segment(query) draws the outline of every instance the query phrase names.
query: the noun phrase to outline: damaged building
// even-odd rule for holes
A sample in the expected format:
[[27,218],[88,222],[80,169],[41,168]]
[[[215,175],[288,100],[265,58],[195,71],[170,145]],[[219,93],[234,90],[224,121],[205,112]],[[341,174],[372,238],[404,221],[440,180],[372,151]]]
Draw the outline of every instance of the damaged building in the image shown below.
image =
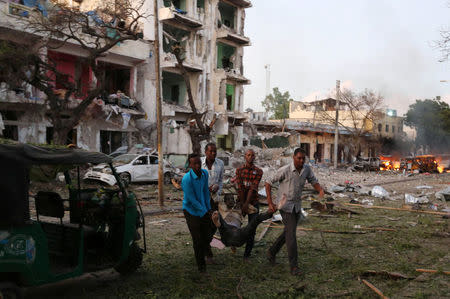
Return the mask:
[[[244,75],[243,59],[244,47],[250,45],[250,39],[244,35],[245,9],[253,5],[247,0],[187,0],[167,1],[159,1],[160,37],[161,94],[163,105],[163,154],[184,156],[191,152],[191,141],[187,130],[189,118],[192,113],[188,100],[187,86],[168,43],[168,37],[176,37],[185,50],[184,66],[188,73],[193,98],[198,110],[205,115],[207,124],[215,115],[217,119],[212,132],[213,140],[219,148],[230,151],[240,148],[243,144],[243,123],[246,117],[243,111],[244,86],[251,83]],[[156,77],[154,47],[155,32],[154,19],[151,15],[142,21],[143,38],[136,41],[127,41],[114,46],[99,62],[104,70],[103,74],[106,85],[102,94],[89,108],[82,120],[67,137],[67,144],[72,143],[82,148],[110,153],[120,148],[138,143],[151,147],[156,147]],[[12,91],[0,78],[0,109],[4,127],[3,137],[23,142],[52,143],[52,125],[45,113],[49,108],[45,102],[45,95],[29,86]],[[83,60],[83,50],[76,44],[68,43],[62,47],[45,50],[43,54],[55,61],[59,71],[81,88],[80,94],[74,95],[72,101],[77,103],[97,79]],[[26,18],[25,12],[32,13],[33,8],[11,1],[1,1],[2,11],[8,12],[0,23],[0,39],[21,43],[27,38],[18,25],[19,18]],[[87,10],[96,0],[80,1],[80,9]],[[146,1],[144,9],[153,11],[154,1]],[[55,80],[55,88],[64,94],[64,87]]]
[[[249,139],[249,144],[263,148],[298,147],[302,148],[306,152],[306,156],[311,162],[322,163],[333,163],[334,143],[335,127],[327,124],[315,124],[288,119],[287,121],[279,120],[270,120],[266,121],[254,120],[245,124],[244,136]],[[369,156],[374,154],[377,148],[376,143],[372,142],[368,136],[363,136],[357,140],[358,147],[354,149],[355,141],[355,136],[347,128],[340,126],[339,131],[338,162],[343,163],[352,162],[356,155],[355,151],[357,150],[361,156]]]
[[[197,109],[206,115],[206,123],[212,120],[215,114],[217,119],[213,129],[213,140],[221,149],[230,151],[240,148],[243,144],[243,124],[245,117],[243,110],[244,92],[244,86],[251,83],[244,75],[243,61],[244,47],[250,45],[250,39],[244,35],[245,9],[251,6],[251,2],[246,0],[179,0],[177,1],[162,1],[162,6],[159,10],[159,17],[162,29],[160,35],[162,47],[161,55],[163,112],[163,149],[165,154],[173,156],[184,156],[191,151],[191,143],[188,131],[188,121],[192,111],[189,104],[185,81],[178,66],[175,56],[171,53],[169,44],[172,37],[176,37],[186,51],[183,64],[188,73],[194,101]],[[150,100],[156,99],[150,96]]]
[[[368,116],[369,111],[358,111],[350,108],[348,104],[340,102],[339,115],[339,123],[344,127],[363,131],[379,137],[396,138],[400,138],[404,136],[403,127],[403,117],[397,116],[397,111],[393,109],[379,109],[374,117]],[[292,101],[289,105],[289,119],[304,122],[315,124],[334,124],[335,120],[336,104],[336,100],[331,98],[310,102]]]
[[[139,135],[139,119],[145,119],[145,79],[154,78],[154,71],[147,66],[155,63],[151,61],[153,29],[148,27],[143,30],[144,39],[123,42],[115,46],[102,57],[97,60],[102,72],[103,79],[106,84],[102,93],[87,109],[78,125],[68,134],[66,143],[76,145],[81,148],[111,153],[121,147],[128,146],[135,141],[135,137]],[[44,93],[31,86],[23,84],[19,87],[12,89],[0,77],[0,128],[3,127],[2,137],[22,142],[41,143],[52,143],[53,127],[47,116],[47,112],[50,108],[46,102]],[[69,80],[74,83],[79,91],[71,96],[69,106],[78,104],[87,93],[88,89],[98,80],[95,76],[85,60],[87,54],[80,46],[73,42],[66,42],[62,47],[46,48],[41,51],[43,56],[55,62],[56,69],[63,74],[64,80]],[[6,12],[0,22],[0,40],[9,41],[20,44],[25,44],[27,40],[35,37],[25,32],[22,21],[34,13],[39,13],[32,7],[12,1],[0,1],[0,10]],[[53,83],[54,89],[63,97],[66,91],[60,81],[55,79]]]
[[[245,138],[249,140],[248,144],[266,148],[287,147],[300,147],[305,150],[307,156],[311,161],[321,163],[332,163],[334,155],[335,116],[336,99],[329,98],[322,100],[310,102],[290,101],[289,118],[285,120],[269,120],[266,113],[262,112],[247,111],[249,122],[245,127]],[[367,117],[367,111],[353,111],[342,102],[339,109],[339,134],[338,163],[352,162],[357,156],[366,157],[379,156],[381,147],[380,138],[403,138],[403,118],[397,116],[395,110],[388,109],[384,111],[377,111],[375,118]]]

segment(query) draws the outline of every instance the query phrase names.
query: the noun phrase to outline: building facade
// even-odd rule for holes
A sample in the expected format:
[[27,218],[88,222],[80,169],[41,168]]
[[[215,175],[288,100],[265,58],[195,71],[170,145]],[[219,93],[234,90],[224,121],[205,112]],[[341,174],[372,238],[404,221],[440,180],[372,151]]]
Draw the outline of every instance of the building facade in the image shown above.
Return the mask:
[[[349,108],[346,104],[340,103],[339,110],[339,125],[348,129],[372,134],[373,136],[385,138],[401,138],[404,136],[403,129],[403,117],[398,117],[396,110],[390,109],[377,111],[375,117],[367,117],[368,111],[356,111]],[[323,124],[334,125],[336,117],[336,100],[331,98],[310,102],[290,101],[289,115],[289,119],[314,124]]]
[[243,112],[244,86],[250,82],[244,75],[243,61],[244,47],[250,45],[250,39],[244,35],[245,15],[245,9],[251,6],[251,2],[246,0],[181,0],[177,1],[164,1],[160,2],[159,17],[161,24],[160,32],[161,46],[162,89],[163,109],[163,145],[164,153],[171,155],[185,155],[191,152],[191,144],[188,132],[188,120],[192,111],[188,101],[187,87],[176,61],[175,55],[171,53],[170,44],[173,39],[179,40],[185,51],[185,59],[183,64],[188,73],[191,90],[196,107],[201,113],[205,113],[205,122],[208,124],[216,114],[217,120],[213,129],[213,139],[221,149],[230,151],[239,148],[243,145],[243,123],[245,116]]
[[[150,69],[140,75],[146,64],[154,65],[154,61],[149,61],[149,55],[152,51],[153,45],[149,38],[145,39],[150,32],[145,32],[143,39],[123,42],[114,47],[97,60],[103,71],[102,75],[106,85],[101,95],[87,109],[78,125],[68,134],[66,143],[76,144],[80,148],[110,153],[120,147],[132,145],[139,134],[139,119],[145,118],[145,111],[141,108],[145,102],[145,98],[142,88],[145,78],[154,76]],[[21,142],[27,142],[43,144],[53,142],[53,127],[46,114],[49,108],[45,98],[45,94],[28,85],[23,85],[12,89],[0,77],[0,105],[2,137],[11,139]],[[70,97],[68,107],[72,108],[81,102],[90,87],[96,84],[96,78],[84,59],[87,54],[77,43],[68,41],[62,46],[41,49],[41,55],[45,58],[54,62],[56,69],[70,80],[75,83],[80,92]],[[25,30],[26,19],[39,12],[35,8],[13,1],[0,0],[0,11],[5,12],[0,19],[0,40],[13,42],[19,44],[26,44],[30,39],[37,38]],[[62,97],[66,91],[63,85],[55,79],[54,88]]]
[[[104,64],[107,87],[102,97],[95,101],[87,114],[68,137],[67,143],[74,143],[82,148],[110,153],[120,147],[139,143],[145,146],[156,147],[156,81],[154,38],[160,40],[161,93],[163,104],[163,153],[170,155],[185,155],[191,152],[191,144],[188,132],[188,121],[192,112],[188,100],[187,87],[176,60],[170,49],[170,40],[176,38],[185,49],[184,66],[188,73],[193,99],[198,110],[204,114],[207,123],[216,116],[217,120],[213,129],[212,139],[224,150],[233,150],[243,145],[243,123],[245,116],[243,112],[244,86],[250,82],[244,75],[243,61],[244,47],[250,45],[250,40],[244,35],[245,9],[252,6],[248,0],[146,0],[142,9],[148,16],[140,25],[143,31],[142,39],[120,43],[99,59],[99,63]],[[43,94],[28,86],[12,92],[0,78],[0,128],[4,126],[2,136],[22,142],[51,143],[52,126],[45,113],[48,108]],[[96,82],[93,74],[83,63],[83,51],[76,43],[68,43],[63,47],[46,50],[42,53],[57,62],[58,70],[87,88]],[[0,19],[0,40],[11,40],[18,43],[27,41],[19,21],[35,10],[12,0],[0,0],[0,9],[8,14]],[[159,36],[155,36],[154,1],[158,1],[158,16],[160,21]],[[93,8],[97,0],[78,1],[80,10],[87,11]],[[83,100],[74,96],[73,102]]]

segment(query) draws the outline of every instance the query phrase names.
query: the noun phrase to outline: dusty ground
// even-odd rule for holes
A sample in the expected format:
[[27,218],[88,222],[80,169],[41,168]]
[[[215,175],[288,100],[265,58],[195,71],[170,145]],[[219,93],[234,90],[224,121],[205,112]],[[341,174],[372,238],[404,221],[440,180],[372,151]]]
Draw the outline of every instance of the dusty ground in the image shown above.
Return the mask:
[[[282,223],[270,228],[262,240],[255,246],[250,264],[242,263],[243,248],[239,248],[235,255],[228,249],[213,249],[218,265],[208,266],[208,275],[200,276],[196,270],[191,239],[184,219],[180,211],[182,194],[171,187],[166,187],[166,208],[176,212],[157,216],[147,216],[147,240],[148,250],[141,269],[130,277],[122,278],[111,270],[96,273],[62,283],[31,289],[27,293],[29,298],[47,298],[51,297],[66,298],[144,298],[185,297],[211,298],[223,297],[264,298],[268,297],[317,298],[331,297],[374,298],[378,296],[357,278],[366,279],[388,296],[394,298],[450,298],[450,276],[442,274],[421,274],[414,270],[420,268],[450,271],[450,230],[449,221],[440,215],[424,214],[415,212],[347,207],[360,214],[350,216],[346,213],[320,213],[307,209],[309,215],[300,225],[303,230],[298,230],[299,262],[305,276],[299,278],[291,276],[288,271],[287,254],[284,247],[277,257],[278,264],[272,268],[266,261],[265,252],[281,231]],[[450,184],[450,174],[405,176],[393,174],[357,173],[314,169],[323,185],[327,186],[348,181],[367,185],[380,184],[391,193],[388,200],[350,193],[335,196],[335,203],[346,204],[352,199],[362,200],[369,199],[376,206],[402,207],[404,203],[404,193],[419,194],[430,193],[429,197],[439,211],[447,207],[444,202],[434,200],[434,193]],[[151,213],[160,209],[156,200],[156,185],[133,185],[134,189],[141,199],[146,213]],[[411,279],[392,279],[382,275],[364,276],[366,270],[400,272]],[[420,209],[431,211],[430,204],[423,204]],[[428,185],[433,189],[415,189],[421,185]],[[317,230],[333,230],[341,233],[321,232]],[[310,201],[304,201],[304,208],[310,207]],[[258,230],[258,234],[268,224],[262,224]]]

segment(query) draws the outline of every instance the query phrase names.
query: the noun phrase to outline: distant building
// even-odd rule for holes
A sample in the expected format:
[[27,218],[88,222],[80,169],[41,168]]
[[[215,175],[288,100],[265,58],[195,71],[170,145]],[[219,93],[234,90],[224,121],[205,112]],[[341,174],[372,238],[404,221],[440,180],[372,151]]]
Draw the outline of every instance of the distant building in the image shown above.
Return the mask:
[[267,121],[269,120],[269,116],[268,112],[256,112],[249,108],[246,110],[247,121],[257,121],[255,122],[262,121]]
[[[378,111],[377,116],[373,119],[366,119],[366,111],[352,111],[346,103],[340,103],[339,110],[339,124],[344,127],[351,130],[354,129],[381,137],[394,138],[399,138],[404,136],[403,127],[403,117],[397,116],[397,111],[392,109],[387,109],[384,111]],[[335,121],[336,108],[336,100],[331,98],[310,102],[290,101],[289,115],[289,119],[302,122],[307,122],[314,125],[319,124],[323,124],[334,125]]]
[[393,138],[401,138],[405,136],[405,132],[403,130],[403,124],[404,118],[397,116],[397,111],[392,109],[386,109],[386,111],[380,114],[380,117],[375,120],[374,127],[374,133],[380,137]]
[[[334,126],[325,124],[318,124],[314,125],[308,122],[302,122],[288,119],[284,122],[283,120],[257,121],[250,121],[245,124],[244,132],[249,138],[249,144],[269,148],[300,147],[306,152],[306,156],[310,161],[322,163],[322,162],[329,163],[333,162],[334,144],[334,134],[335,130]],[[374,156],[378,154],[378,145],[368,136],[364,136],[360,140],[360,144],[355,144],[354,140],[350,131],[343,127],[339,127],[338,163],[353,162],[358,152],[362,157]]]

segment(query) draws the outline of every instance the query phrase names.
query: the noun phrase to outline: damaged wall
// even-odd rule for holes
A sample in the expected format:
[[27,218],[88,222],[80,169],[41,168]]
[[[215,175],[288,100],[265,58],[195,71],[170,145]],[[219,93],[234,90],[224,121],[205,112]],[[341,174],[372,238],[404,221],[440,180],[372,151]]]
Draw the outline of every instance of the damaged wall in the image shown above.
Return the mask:
[[188,152],[192,152],[192,147],[190,137],[186,127],[177,127],[175,128],[165,125],[163,127],[163,136],[166,136],[166,138],[163,138],[163,152],[168,155],[175,154],[184,154]]
[[[244,36],[243,31],[245,19],[245,7],[241,7],[222,0],[202,1],[199,6],[196,0],[184,0],[182,10],[186,13],[178,14],[170,9],[170,3],[160,3],[159,15],[162,22],[161,30],[180,33],[187,38],[183,41],[186,49],[184,64],[189,73],[194,101],[201,112],[207,111],[220,113],[219,118],[214,127],[214,134],[221,136],[229,136],[225,140],[232,141],[231,147],[236,149],[241,147],[243,142],[243,129],[230,127],[228,115],[243,112],[243,84],[249,84],[248,80],[243,77],[243,47],[249,44],[248,38]],[[187,120],[189,113],[186,109],[190,109],[186,96],[183,103],[176,101],[170,101],[163,103],[164,111],[164,122],[174,119],[178,122]],[[162,51],[161,56],[161,64],[162,72],[179,73],[174,55],[170,53]],[[168,153],[188,154],[191,148],[183,141],[183,147],[170,144],[165,147]],[[147,97],[145,107],[147,114],[154,113],[151,108],[156,106],[155,97]],[[163,138],[171,141],[173,134],[180,135],[181,141],[188,134],[183,132],[172,133],[165,128]],[[228,9],[227,17],[235,19],[233,26],[222,22],[223,8]],[[172,90],[163,90],[171,87],[177,95],[177,88],[167,84],[163,86],[162,94],[169,98],[173,94]],[[226,84],[233,86],[234,90],[232,97],[233,102],[227,101]],[[161,31],[160,38],[162,47],[166,42]],[[219,45],[225,45],[229,51],[221,51]],[[221,60],[224,53],[228,55],[225,60]],[[173,108],[174,104],[185,108]],[[230,34],[235,34],[231,38]]]

